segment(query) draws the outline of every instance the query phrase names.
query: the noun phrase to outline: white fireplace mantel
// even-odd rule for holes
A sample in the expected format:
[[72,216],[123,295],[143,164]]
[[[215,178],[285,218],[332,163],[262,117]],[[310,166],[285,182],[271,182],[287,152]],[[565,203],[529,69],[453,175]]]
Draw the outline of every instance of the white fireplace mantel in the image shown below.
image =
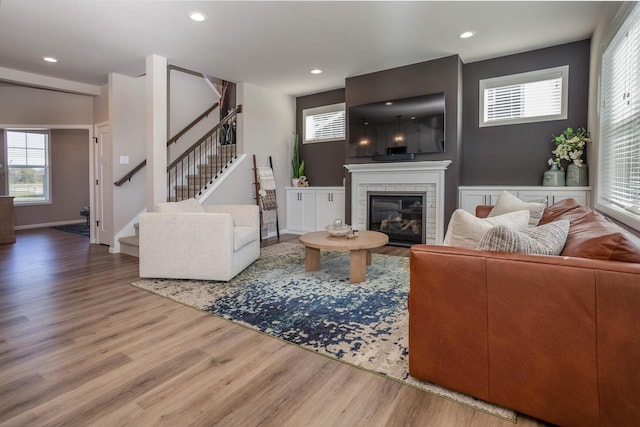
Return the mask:
[[428,219],[427,223],[426,244],[441,244],[443,237],[444,213],[444,195],[445,171],[452,162],[449,160],[436,161],[350,164],[344,166],[351,174],[351,224],[354,229],[366,229],[367,223],[368,205],[367,191],[426,191],[428,200],[427,211]]

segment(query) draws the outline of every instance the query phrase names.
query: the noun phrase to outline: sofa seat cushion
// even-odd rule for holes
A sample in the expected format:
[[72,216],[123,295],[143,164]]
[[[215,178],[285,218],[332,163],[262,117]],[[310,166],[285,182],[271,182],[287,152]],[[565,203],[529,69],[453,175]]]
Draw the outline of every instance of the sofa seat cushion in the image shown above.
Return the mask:
[[506,225],[515,230],[520,230],[526,228],[529,222],[530,215],[528,211],[524,210],[514,212],[488,218],[478,218],[462,209],[458,209],[452,214],[444,240],[444,245],[475,249],[478,243],[486,232],[492,227],[496,225]]
[[234,252],[239,250],[248,244],[253,242],[257,240],[259,235],[259,231],[255,227],[243,226],[234,226]]
[[541,223],[547,223],[565,219],[571,221],[566,243],[561,255],[566,256],[636,263],[640,263],[640,248],[633,243],[627,232],[601,215],[579,204],[573,199],[566,199],[546,209]]
[[493,226],[483,237],[479,243],[476,249],[503,252],[515,252],[531,254],[548,255],[559,255],[564,247],[569,229],[569,220],[561,220],[537,227],[530,227],[521,231],[516,231],[504,225]]
[[525,210],[530,212],[529,226],[536,226],[539,224],[546,206],[544,203],[529,202],[525,202],[521,200],[507,191],[503,191],[499,196],[495,206],[493,208],[489,213],[487,217],[493,217],[516,211]]

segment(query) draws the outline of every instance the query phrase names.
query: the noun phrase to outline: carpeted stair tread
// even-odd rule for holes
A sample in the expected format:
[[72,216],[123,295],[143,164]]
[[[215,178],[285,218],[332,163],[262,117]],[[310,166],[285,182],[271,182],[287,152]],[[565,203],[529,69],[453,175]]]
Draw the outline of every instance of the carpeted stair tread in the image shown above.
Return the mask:
[[118,239],[120,246],[120,252],[133,256],[139,257],[139,236],[125,236]]
[[118,241],[122,244],[126,244],[132,246],[139,246],[139,237],[137,236],[125,236],[118,239]]

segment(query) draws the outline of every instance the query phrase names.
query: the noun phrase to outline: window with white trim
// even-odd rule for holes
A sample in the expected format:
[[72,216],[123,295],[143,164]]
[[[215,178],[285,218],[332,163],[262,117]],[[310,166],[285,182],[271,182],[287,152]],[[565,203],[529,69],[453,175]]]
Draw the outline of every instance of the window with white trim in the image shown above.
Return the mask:
[[303,110],[303,136],[304,134],[303,143],[310,143],[336,141],[345,139],[345,103],[338,103],[324,106],[306,109]]
[[523,73],[480,80],[479,85],[479,126],[483,127],[567,119],[568,83],[569,65]]
[[49,135],[48,131],[24,130],[6,130],[5,137],[7,154],[6,158],[8,177],[8,189],[9,195],[14,197],[14,204],[45,203],[50,202],[50,174]]
[[602,57],[601,82],[601,99],[598,166],[597,209],[640,231],[640,7],[635,6],[606,47]]

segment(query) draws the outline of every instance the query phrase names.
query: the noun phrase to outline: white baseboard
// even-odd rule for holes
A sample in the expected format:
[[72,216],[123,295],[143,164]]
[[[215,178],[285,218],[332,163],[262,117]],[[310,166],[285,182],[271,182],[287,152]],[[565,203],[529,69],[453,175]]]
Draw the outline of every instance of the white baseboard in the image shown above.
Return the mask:
[[48,223],[32,224],[27,225],[15,226],[15,230],[20,230],[38,228],[52,227],[56,226],[69,225],[86,223],[86,220],[77,220],[61,221]]

